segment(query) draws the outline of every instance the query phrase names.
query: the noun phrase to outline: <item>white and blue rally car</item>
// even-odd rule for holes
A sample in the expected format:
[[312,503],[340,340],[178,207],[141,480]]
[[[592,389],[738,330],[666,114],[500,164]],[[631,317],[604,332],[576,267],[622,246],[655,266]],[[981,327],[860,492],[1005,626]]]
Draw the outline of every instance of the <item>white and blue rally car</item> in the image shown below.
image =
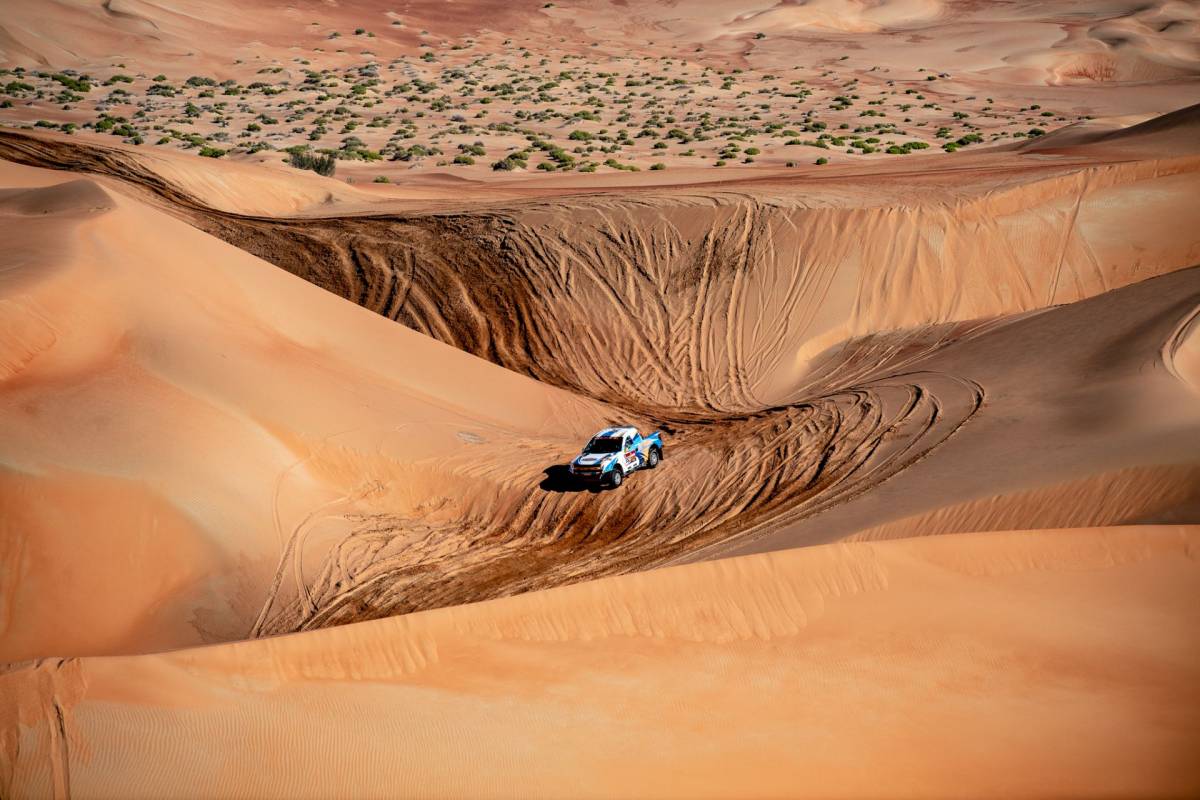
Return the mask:
[[570,463],[569,470],[572,477],[586,482],[606,485],[613,488],[620,486],[626,476],[641,468],[654,469],[663,457],[663,445],[660,431],[643,437],[635,427],[612,427],[603,430],[594,435],[579,455]]

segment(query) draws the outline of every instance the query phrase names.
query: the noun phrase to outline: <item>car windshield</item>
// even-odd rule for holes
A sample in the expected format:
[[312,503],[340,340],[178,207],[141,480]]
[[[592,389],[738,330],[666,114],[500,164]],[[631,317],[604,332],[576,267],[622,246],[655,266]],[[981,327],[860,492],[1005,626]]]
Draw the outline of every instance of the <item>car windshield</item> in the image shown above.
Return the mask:
[[617,438],[600,437],[592,439],[585,448],[584,452],[588,454],[604,454],[620,452],[621,440]]

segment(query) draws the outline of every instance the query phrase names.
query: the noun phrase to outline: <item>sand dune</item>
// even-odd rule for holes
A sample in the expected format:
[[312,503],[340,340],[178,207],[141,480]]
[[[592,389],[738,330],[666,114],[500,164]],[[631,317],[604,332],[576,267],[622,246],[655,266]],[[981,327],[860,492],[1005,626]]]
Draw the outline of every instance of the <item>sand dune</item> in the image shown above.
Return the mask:
[[1200,728],[1197,527],[1137,527],[958,536],[809,548],[615,578],[502,600],[279,638],[138,657],[49,659],[0,677],[0,712],[9,735],[0,786],[6,794],[159,797],[178,793],[256,797],[380,796],[481,797],[541,797],[685,796],[696,797],[772,797],[1136,795],[1187,796],[1200,786],[1193,748]]
[[[1159,204],[1142,203],[1146,230],[1192,208],[1191,156],[1081,168],[1051,177],[1019,175],[1003,192],[964,197],[953,214],[936,215],[939,183],[923,186],[927,205],[849,208],[848,177],[828,189],[827,205],[786,205],[782,187],[701,198],[692,189],[620,203],[608,198],[566,198],[466,213],[278,220],[216,212],[161,176],[79,149],[75,162],[108,174],[101,185],[30,168],[10,168],[22,208],[106,205],[100,216],[48,217],[57,249],[43,249],[9,296],[6,407],[10,553],[29,552],[33,564],[11,582],[15,605],[40,595],[67,564],[81,576],[56,606],[12,620],[5,642],[8,658],[129,652],[297,630],[495,597],[683,560],[814,543],[953,506],[957,529],[986,529],[998,523],[985,498],[1084,481],[1112,489],[1114,471],[1161,464],[1186,477],[1200,449],[1200,422],[1189,381],[1190,316],[1200,304],[1199,272],[1182,268],[1196,244],[1163,236],[1132,271],[1102,221],[1124,194],[1154,188]],[[604,424],[627,420],[672,431],[663,470],[613,496],[563,491],[559,470],[581,437]],[[72,543],[83,517],[46,514],[47,504],[88,515],[103,495],[124,546],[162,560],[161,579],[112,594],[124,565],[96,572],[93,553]],[[117,179],[133,180],[143,197],[204,228],[308,270],[307,277],[441,339],[542,380],[519,377],[343,302],[134,199]],[[1007,236],[1057,246],[1063,269],[1058,276],[985,256],[1021,252]],[[1164,498],[1154,512],[1168,515],[1191,495],[1156,486],[1159,473],[1134,470],[1129,492]],[[814,238],[836,213],[861,223],[854,253],[838,238],[822,252]],[[1083,440],[1059,422],[1065,402],[1094,415],[1106,436]],[[1032,466],[1013,440],[1053,443],[1054,455]],[[648,314],[646,325],[604,325],[634,302]],[[1055,342],[1019,369],[1004,359],[1038,342]],[[963,255],[996,243],[962,265],[945,250],[951,237],[963,236]],[[976,204],[980,219],[1012,207],[1012,226],[971,224]],[[625,372],[604,365],[646,363],[648,353],[663,354],[655,371]],[[1093,338],[1082,320],[1105,320],[1113,340]],[[714,214],[726,222],[730,242],[707,235]],[[21,157],[47,159],[54,151],[29,140]],[[157,298],[182,291],[187,304],[165,311]],[[67,286],[92,286],[86,312]],[[988,267],[996,282],[949,273]],[[1119,339],[1128,357],[1100,362]],[[179,553],[161,544],[162,529],[181,540]],[[896,247],[905,235],[943,243]],[[900,234],[909,219],[927,226],[924,233]],[[1069,524],[1116,521],[1080,513]],[[407,248],[403,262],[376,248]],[[118,610],[89,599],[107,592]],[[1173,273],[1113,291],[1141,276]],[[887,287],[908,285],[904,304]],[[1074,305],[1030,314],[1065,299]],[[317,272],[340,262],[348,272]]]
[[[471,210],[290,221],[219,213],[186,197],[188,183],[162,188],[140,176],[141,161],[119,151],[75,149],[76,165],[126,178],[167,195],[172,209],[190,222],[346,298],[450,344],[549,383],[655,413],[745,413],[788,403],[846,381],[821,364],[840,343],[884,332],[902,332],[907,356],[931,350],[954,328],[931,328],[1075,301],[1155,275],[1200,263],[1200,242],[1173,232],[1200,226],[1196,106],[1089,142],[1068,136],[1070,160],[1045,157],[1062,150],[1049,141],[1026,159],[995,155],[963,158],[961,166],[945,172],[879,167],[804,184],[803,194],[789,182],[582,197]],[[56,163],[59,142],[10,138],[0,144],[10,156],[41,165]],[[650,352],[658,364],[633,374],[608,368],[613,357],[641,359]],[[897,347],[887,340],[862,347]]]
[[[0,30],[0,797],[909,797],[1194,796],[1200,793],[1200,611],[1200,58],[1194,5],[1167,0],[996,4],[951,0],[341,2],[49,0],[6,7]],[[566,466],[594,430],[619,423],[662,432],[666,459],[608,492],[573,481]]]
[[[62,181],[61,175],[5,166],[6,182],[44,187],[12,190],[2,202],[23,216],[0,215],[6,240],[27,242],[26,257],[6,264],[3,325],[3,515],[7,607],[29,609],[7,619],[2,651],[7,661],[55,652],[95,653],[169,646],[242,636],[250,631],[286,536],[319,507],[344,514],[390,495],[389,506],[435,509],[454,479],[456,452],[466,464],[492,464],[471,477],[477,485],[503,480],[504,467],[481,453],[506,449],[513,437],[528,447],[564,447],[616,417],[616,412],[487,364],[341,301],[194,229],[86,180]],[[127,559],[97,560],[95,549],[123,552],[159,577],[140,584],[124,582]],[[394,473],[382,488],[359,470],[370,462]],[[53,606],[33,602],[50,590],[59,598]],[[156,620],[166,615],[173,635],[162,634]],[[58,591],[64,568],[77,577]],[[274,375],[270,388],[258,378]]]

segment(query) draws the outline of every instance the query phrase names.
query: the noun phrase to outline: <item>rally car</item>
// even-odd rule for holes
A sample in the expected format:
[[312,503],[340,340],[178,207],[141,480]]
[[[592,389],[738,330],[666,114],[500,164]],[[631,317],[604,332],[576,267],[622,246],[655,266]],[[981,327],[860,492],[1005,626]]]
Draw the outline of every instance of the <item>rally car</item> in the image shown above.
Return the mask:
[[644,437],[633,427],[614,427],[605,429],[594,435],[579,455],[570,463],[569,470],[572,477],[581,481],[615,488],[620,486],[627,475],[642,468],[654,469],[663,457],[663,445],[660,431]]

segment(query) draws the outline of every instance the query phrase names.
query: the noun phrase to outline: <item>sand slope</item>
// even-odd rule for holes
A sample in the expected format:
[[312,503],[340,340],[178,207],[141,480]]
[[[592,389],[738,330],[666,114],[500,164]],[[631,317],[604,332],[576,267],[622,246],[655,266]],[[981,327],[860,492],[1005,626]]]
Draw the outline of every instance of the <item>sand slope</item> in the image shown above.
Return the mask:
[[[496,597],[712,555],[812,544],[891,524],[891,534],[1038,525],[1040,503],[1055,502],[1058,525],[1190,520],[1190,482],[1200,445],[1190,322],[1200,301],[1197,242],[1188,236],[1197,161],[1175,129],[1193,124],[1190,111],[1133,137],[1171,137],[1154,153],[1135,160],[1105,155],[1104,143],[1073,143],[1074,155],[995,153],[958,175],[873,175],[874,202],[863,197],[864,176],[838,175],[806,196],[785,183],[705,195],[689,188],[628,199],[576,196],[454,212],[284,219],[217,212],[185,188],[223,185],[230,203],[241,183],[186,172],[167,179],[121,152],[76,147],[71,160],[99,177],[7,166],[0,220],[16,243],[4,281],[2,436],[6,613],[3,658],[124,653],[301,630]],[[571,492],[561,467],[590,432],[615,421],[669,429],[667,462],[615,493]],[[320,291],[174,217],[279,261],[365,308]],[[52,139],[4,138],[25,161],[66,153]],[[460,349],[452,349],[367,312],[381,311]],[[1089,503],[1097,492],[1138,498],[1128,505]],[[1136,234],[1117,236],[1117,214],[1137,218]],[[123,580],[140,563],[153,580]]]
[[[0,153],[36,165],[67,164],[141,185],[187,221],[308,280],[428,335],[546,382],[667,419],[757,412],[848,383],[849,376],[836,374],[845,341],[901,331],[906,358],[932,350],[949,328],[928,328],[1065,304],[1200,262],[1200,243],[1187,232],[1200,226],[1198,105],[1120,131],[1078,132],[1019,151],[956,156],[952,164],[936,156],[788,179],[580,195],[518,202],[440,204],[436,212],[383,207],[370,214],[315,216],[297,220],[230,214],[199,200],[227,164],[193,168],[190,176],[154,174],[156,161],[131,152],[12,134],[0,137]],[[856,358],[860,375],[888,354]],[[241,193],[248,209],[262,203],[249,188]],[[886,352],[894,342],[856,344]]]
[[[292,537],[331,535],[346,514],[365,514],[380,502],[392,510],[453,508],[455,473],[469,469],[478,500],[505,475],[504,452],[514,447],[568,446],[615,416],[601,406],[513,374],[388,322],[136,202],[86,180],[6,165],[0,207],[0,234],[10,243],[0,287],[0,479],[4,609],[0,661],[58,652],[92,653],[160,648],[248,634],[283,552],[300,562],[304,545]],[[145,577],[130,582],[131,568]]]
[[[1177,0],[977,3],[972,0],[466,0],[363,0],[282,5],[272,0],[50,0],[10,4],[0,16],[0,729],[0,798],[83,797],[1200,797],[1200,104],[1200,12]],[[606,493],[570,481],[565,464],[591,432],[618,423],[664,431],[666,461]],[[283,165],[296,144],[339,155],[336,180]]]
[[809,548],[631,575],[486,603],[266,640],[137,657],[47,660],[0,677],[0,718],[5,732],[0,789],[7,796],[37,797],[69,791],[76,796],[162,797],[177,793],[253,797],[381,796],[469,797],[791,797],[922,797],[1189,796],[1200,790],[1194,751],[1200,732],[1200,558],[1200,528],[1146,527],[955,536]]

